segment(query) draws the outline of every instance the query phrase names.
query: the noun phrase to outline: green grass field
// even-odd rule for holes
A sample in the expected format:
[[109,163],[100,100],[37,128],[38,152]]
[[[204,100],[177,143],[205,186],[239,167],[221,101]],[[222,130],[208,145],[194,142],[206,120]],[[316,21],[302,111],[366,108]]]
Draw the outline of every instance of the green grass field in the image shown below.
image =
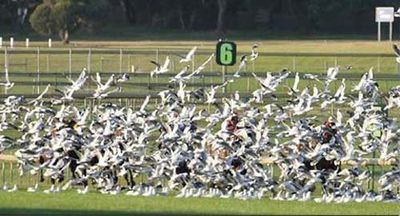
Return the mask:
[[[23,191],[15,193],[0,192],[0,214],[51,215],[99,215],[122,214],[130,215],[135,214],[171,214],[175,215],[200,214],[292,214],[296,215],[323,214],[391,214],[396,215],[400,214],[400,205],[392,203],[357,203],[335,204],[321,204],[310,202],[273,201],[268,199],[244,201],[232,199],[214,199],[200,198],[180,199],[172,197],[129,197],[121,194],[117,196],[103,195],[94,192],[84,196],[79,195],[72,191],[59,194],[47,195],[42,193],[32,194]],[[353,69],[342,73],[356,73],[360,75],[371,67],[375,68],[376,74],[381,73],[396,74],[397,68],[394,57],[343,57],[339,58],[314,56],[310,57],[299,56],[295,57],[261,56],[254,65],[254,71],[261,72],[271,71],[275,72],[287,68],[304,73],[314,72],[324,73],[327,67],[337,64],[342,65],[353,65]],[[260,44],[260,51],[266,52],[289,53],[362,53],[391,54],[391,43],[387,42],[378,43],[374,41],[334,40],[237,40],[239,52],[249,52],[254,41]],[[58,43],[54,44],[55,49],[74,48],[120,48],[136,50],[154,50],[154,55],[124,55],[122,61],[123,71],[128,71],[132,64],[141,70],[148,71],[154,67],[148,62],[156,57],[156,49],[165,50],[188,50],[193,46],[198,46],[201,51],[213,52],[215,41],[207,40],[163,41],[153,41],[149,40],[127,41],[111,41],[107,40],[99,41],[74,41],[68,46],[63,46]],[[32,78],[12,76],[13,72],[18,73],[35,72],[37,68],[36,54],[10,54],[10,63],[20,64],[27,60],[28,66],[11,65],[10,70],[11,80],[20,81],[32,81]],[[39,69],[43,72],[50,71],[62,73],[68,73],[68,54],[62,54],[41,55]],[[118,73],[120,65],[119,54],[93,54],[91,68],[92,72],[103,71]],[[254,79],[241,78],[238,82],[228,87],[228,93],[236,90],[249,91],[256,89],[258,85]],[[87,66],[87,54],[74,54],[72,69],[75,73]],[[17,86],[8,93],[33,93],[33,86]],[[400,83],[396,80],[378,80],[382,89],[386,90]],[[123,91],[134,92],[151,92],[146,88],[127,88]],[[219,77],[204,79],[205,83],[221,82]],[[199,65],[206,56],[196,56],[196,65]],[[4,58],[4,53],[0,51],[0,74]],[[301,88],[315,84],[312,82],[301,82]],[[222,69],[214,64],[207,69],[219,71]],[[54,77],[41,77],[42,81],[55,81]],[[148,82],[146,78],[133,78],[137,82]],[[45,46],[46,43],[33,42],[31,45]],[[167,78],[159,78],[159,82],[167,83]],[[352,83],[358,80],[348,81],[347,91]],[[247,72],[253,71],[252,65],[248,65]],[[158,56],[161,61],[165,58],[164,54]],[[286,84],[290,85],[293,81],[289,79]],[[331,85],[338,86],[340,80]],[[174,62],[178,61],[177,57],[172,57]],[[229,71],[235,71],[233,66]],[[64,78],[58,81],[67,81]]]
[[0,192],[0,206],[1,214],[14,215],[12,214],[25,215],[136,215],[159,214],[186,215],[222,214],[225,215],[243,214],[262,215],[285,214],[300,215],[319,215],[323,214],[338,215],[363,215],[367,214],[374,215],[396,215],[400,214],[400,205],[395,203],[357,203],[335,204],[323,204],[311,202],[283,201],[276,201],[264,199],[258,200],[247,200],[247,201],[232,199],[200,198],[190,198],[184,199],[172,197],[130,197],[122,194],[117,196],[107,195],[102,195],[95,193],[90,193],[86,195],[80,195],[74,192],[68,192],[48,195],[42,193],[32,194],[25,192],[10,193],[4,192]]

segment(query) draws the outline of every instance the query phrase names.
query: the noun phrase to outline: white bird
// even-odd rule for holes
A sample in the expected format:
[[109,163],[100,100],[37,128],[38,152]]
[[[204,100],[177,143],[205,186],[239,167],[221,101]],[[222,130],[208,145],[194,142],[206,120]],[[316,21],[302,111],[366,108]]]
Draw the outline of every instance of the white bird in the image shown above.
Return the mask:
[[9,79],[9,74],[8,67],[5,67],[5,82],[0,82],[0,85],[4,86],[6,90],[7,90],[11,89],[14,85],[15,83],[13,82],[12,84]]
[[259,55],[259,54],[256,49],[258,48],[258,44],[253,44],[251,50],[250,61],[252,61],[256,60]]
[[171,77],[169,82],[177,82],[182,81],[187,77],[182,76],[187,73],[190,67],[188,66],[185,67],[177,74],[172,78]]
[[93,79],[93,76],[92,79],[96,84],[97,86],[97,88],[92,96],[97,97],[103,93],[109,88],[110,88],[112,83],[113,83],[114,79],[114,74],[111,75],[107,81],[103,84],[101,80],[101,77],[99,73],[96,73],[96,79]]
[[48,84],[41,94],[36,98],[28,103],[29,104],[33,104],[38,101],[42,100],[43,96],[47,93],[50,87],[50,84]]
[[178,56],[182,58],[182,60],[181,58],[180,63],[183,63],[192,61],[195,53],[197,49],[197,46],[194,46],[187,54],[186,56],[180,56],[180,55]]
[[247,58],[246,55],[243,55],[240,60],[240,62],[239,66],[237,70],[233,75],[234,78],[239,78],[240,76],[240,72],[243,71],[246,66],[247,62]]
[[396,44],[392,44],[394,45],[392,46],[395,54],[396,54],[396,62],[400,64],[400,50]]
[[153,77],[155,73],[156,75],[168,72],[169,70],[170,59],[169,56],[166,56],[165,60],[163,65],[162,65],[159,63],[152,60],[152,61],[149,62],[153,63],[156,67],[152,72],[151,70],[150,76]]
[[298,93],[299,91],[298,87],[300,79],[299,77],[299,73],[297,72],[296,71],[294,82],[292,87],[290,88],[289,95],[292,95]]
[[187,76],[183,78],[185,79],[189,79],[195,75],[199,74],[200,72],[204,70],[207,64],[211,61],[214,56],[214,54],[211,54],[199,67],[190,74]]

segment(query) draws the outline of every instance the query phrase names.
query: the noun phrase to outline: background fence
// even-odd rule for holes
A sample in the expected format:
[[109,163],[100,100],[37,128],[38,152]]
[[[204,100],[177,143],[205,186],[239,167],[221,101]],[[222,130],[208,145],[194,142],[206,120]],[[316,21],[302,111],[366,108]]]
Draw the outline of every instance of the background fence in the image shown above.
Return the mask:
[[[130,73],[131,80],[123,84],[123,91],[113,97],[134,98],[141,98],[149,94],[156,94],[159,90],[174,87],[174,84],[169,82],[169,78],[173,76],[187,65],[180,64],[178,54],[183,55],[189,50],[177,49],[125,49],[61,48],[8,48],[2,47],[0,53],[0,73],[8,65],[10,80],[16,84],[14,88],[10,90],[7,94],[22,94],[33,97],[37,94],[48,84],[53,85],[52,90],[70,84],[66,77],[76,78],[83,68],[87,68],[89,75],[93,76],[98,71],[105,81],[112,74]],[[244,94],[248,94],[258,88],[258,84],[252,77],[251,71],[261,76],[265,76],[267,71],[278,72],[284,68],[301,73],[325,74],[328,67],[340,65],[344,68],[351,65],[352,70],[342,70],[339,74],[339,83],[341,78],[346,78],[350,84],[358,81],[361,75],[373,67],[375,72],[375,77],[380,83],[381,90],[385,91],[391,87],[397,85],[397,81],[400,77],[399,67],[395,60],[394,55],[389,54],[326,53],[281,53],[263,52],[255,62],[249,62],[245,70],[241,73],[241,77],[233,84],[227,85],[226,92],[229,94],[237,90]],[[193,77],[186,85],[192,89],[201,88],[222,83],[223,79],[222,68],[211,61],[205,70],[197,76]],[[170,72],[162,74],[152,79],[149,74],[155,67],[149,60],[153,60],[162,63],[167,56],[171,57]],[[194,60],[189,64],[191,72],[202,63],[214,50],[197,50]],[[96,85],[89,79],[86,86],[81,93],[89,92]],[[237,70],[237,66],[228,67],[226,76],[230,76]],[[299,84],[303,86],[316,84],[308,80]],[[293,79],[288,79],[286,85],[290,85]],[[240,56],[249,53],[239,53]]]

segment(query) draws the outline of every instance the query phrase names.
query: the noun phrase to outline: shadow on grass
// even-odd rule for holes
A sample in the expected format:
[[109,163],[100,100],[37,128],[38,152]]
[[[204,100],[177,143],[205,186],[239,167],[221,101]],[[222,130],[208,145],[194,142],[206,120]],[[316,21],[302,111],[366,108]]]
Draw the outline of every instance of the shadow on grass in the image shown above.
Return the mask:
[[120,211],[94,210],[78,210],[56,209],[35,209],[13,208],[0,208],[0,215],[14,216],[34,216],[38,215],[42,216],[44,215],[67,216],[71,215],[72,216],[78,215],[79,216],[90,216],[94,215],[98,216],[113,215],[117,216],[122,215],[179,215],[205,215],[203,214],[194,213],[186,212],[154,212],[148,211],[150,212]]

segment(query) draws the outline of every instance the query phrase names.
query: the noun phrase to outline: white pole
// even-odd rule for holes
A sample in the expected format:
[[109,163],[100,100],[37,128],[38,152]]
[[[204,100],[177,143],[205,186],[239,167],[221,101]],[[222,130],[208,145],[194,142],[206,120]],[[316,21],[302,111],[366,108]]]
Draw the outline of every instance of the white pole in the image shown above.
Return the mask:
[[1,38],[0,36],[0,48],[2,48],[3,40],[2,36]]
[[8,68],[8,58],[7,47],[5,47],[4,52],[4,64],[5,72]]
[[39,87],[40,71],[40,50],[38,46],[37,49],[37,81],[36,79],[37,83],[36,88],[37,86],[37,91],[39,94]]
[[[8,72],[8,56],[7,47],[5,47],[4,52],[5,52],[4,57],[5,57],[4,61],[4,65],[5,73]],[[4,88],[4,93],[7,94],[7,88]]]
[[52,46],[52,39],[50,37],[48,40],[48,47],[51,48]]
[[119,65],[119,72],[121,75],[122,71],[122,66],[123,56],[122,49],[120,49],[120,57],[119,62],[120,60]]
[[389,40],[392,41],[392,32],[393,32],[392,28],[393,22],[390,22],[389,31]]
[[14,38],[12,37],[10,37],[10,48],[14,48]]
[[29,38],[26,38],[26,48],[29,48]]
[[91,49],[90,47],[88,51],[87,64],[87,69],[90,74],[91,70]]
[[72,50],[73,49],[69,48],[69,75],[71,79],[72,67]]
[[382,23],[378,22],[378,40],[380,43],[381,39],[381,24]]

